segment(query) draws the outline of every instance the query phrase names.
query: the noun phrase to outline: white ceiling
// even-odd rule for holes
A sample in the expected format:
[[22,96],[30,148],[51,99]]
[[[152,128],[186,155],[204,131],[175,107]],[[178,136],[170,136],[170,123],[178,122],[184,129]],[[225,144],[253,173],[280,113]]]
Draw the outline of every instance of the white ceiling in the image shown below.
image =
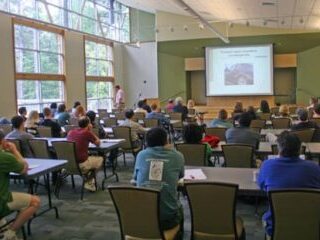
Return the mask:
[[[229,22],[246,24],[248,20],[250,25],[279,28],[308,29],[320,29],[320,0],[184,0],[184,2],[194,9],[199,14],[207,20],[214,22]],[[131,7],[154,13],[158,11],[163,11],[177,14],[188,15],[190,14],[175,2],[178,0],[117,0]]]

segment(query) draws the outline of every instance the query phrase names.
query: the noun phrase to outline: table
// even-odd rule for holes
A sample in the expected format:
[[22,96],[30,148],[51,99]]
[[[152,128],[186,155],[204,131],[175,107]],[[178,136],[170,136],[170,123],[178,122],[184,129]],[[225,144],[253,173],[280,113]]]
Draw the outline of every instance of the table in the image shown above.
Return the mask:
[[[259,144],[259,148],[255,150],[256,154],[266,155],[267,154],[272,154],[272,144],[269,142],[260,142]],[[213,154],[221,154],[223,153],[222,149],[222,145],[228,144],[224,141],[220,141],[217,147],[213,148],[212,149]]]
[[30,227],[32,220],[39,216],[40,216],[47,212],[51,210],[55,210],[56,218],[59,218],[59,215],[58,208],[52,204],[51,192],[50,185],[50,181],[49,174],[54,171],[57,171],[61,169],[67,164],[67,160],[62,160],[42,159],[26,158],[27,163],[28,161],[29,167],[34,166],[34,168],[29,169],[27,173],[23,175],[12,173],[10,175],[11,178],[22,178],[28,180],[29,180],[30,187],[31,193],[33,193],[32,188],[33,190],[33,185],[34,181],[33,180],[41,176],[45,176],[45,186],[47,191],[48,203],[48,208],[45,209],[39,212],[39,210],[37,213],[33,218],[28,221],[28,233],[30,234],[31,230]]
[[273,134],[277,136],[281,134],[282,132],[287,130],[287,131],[290,129],[272,129],[266,128],[268,129],[261,129],[260,135],[262,136],[266,136],[268,134],[266,133],[270,133]]

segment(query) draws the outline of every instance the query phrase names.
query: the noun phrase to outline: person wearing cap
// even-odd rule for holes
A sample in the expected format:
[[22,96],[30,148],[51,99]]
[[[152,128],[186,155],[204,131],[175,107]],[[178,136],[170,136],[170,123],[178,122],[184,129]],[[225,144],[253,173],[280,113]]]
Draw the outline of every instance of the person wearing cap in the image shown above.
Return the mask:
[[0,130],[0,197],[0,226],[6,223],[5,219],[1,219],[9,214],[14,211],[19,211],[19,212],[14,221],[10,224],[8,228],[4,233],[2,239],[7,240],[18,240],[18,237],[16,235],[16,231],[22,227],[36,212],[40,206],[40,200],[38,196],[17,192],[10,192],[9,189],[10,173],[12,172],[20,174],[26,174],[28,170],[28,164],[23,158],[13,143],[9,142],[4,139],[4,133]]

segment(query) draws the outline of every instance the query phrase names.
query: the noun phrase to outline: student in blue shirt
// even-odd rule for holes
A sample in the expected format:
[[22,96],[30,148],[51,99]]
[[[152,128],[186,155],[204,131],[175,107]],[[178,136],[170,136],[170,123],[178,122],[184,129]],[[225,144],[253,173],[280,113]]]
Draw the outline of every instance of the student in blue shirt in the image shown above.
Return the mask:
[[218,118],[212,120],[212,121],[209,126],[210,127],[216,127],[225,128],[229,128],[233,127],[233,123],[227,120],[228,116],[228,114],[226,110],[225,109],[221,109],[218,114]]
[[[264,161],[261,167],[258,179],[258,183],[261,189],[265,191],[268,191],[276,189],[297,188],[315,188],[320,189],[320,167],[312,162],[305,160],[299,158],[301,143],[297,136],[287,131],[285,131],[278,137],[277,142],[280,156],[278,158]],[[266,231],[269,236],[271,236],[273,232],[273,226],[270,208],[262,217],[266,224]]]
[[178,180],[184,176],[184,159],[182,154],[167,146],[167,134],[165,130],[161,128],[152,128],[146,133],[147,148],[139,153],[137,156],[133,177],[138,187],[147,187],[160,190],[160,223],[162,231],[174,228],[179,224],[182,229],[183,216],[183,212],[181,204],[178,199],[177,186]]

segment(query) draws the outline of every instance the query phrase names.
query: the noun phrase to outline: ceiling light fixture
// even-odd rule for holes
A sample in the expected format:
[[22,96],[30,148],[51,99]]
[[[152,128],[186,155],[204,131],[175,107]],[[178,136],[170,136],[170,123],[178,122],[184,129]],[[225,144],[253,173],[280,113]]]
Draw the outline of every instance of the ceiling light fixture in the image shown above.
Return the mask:
[[299,24],[303,24],[304,23],[304,19],[302,17],[299,22],[301,23]]
[[265,27],[268,23],[268,21],[266,20],[264,20],[263,24]]
[[183,29],[185,30],[183,31],[188,31],[188,26],[186,25],[184,25]]
[[283,19],[281,22],[282,26],[283,25],[285,24],[285,20]]
[[140,48],[141,46],[141,44],[139,40],[137,40],[136,45],[137,48]]
[[230,22],[229,25],[230,28],[233,28],[234,27],[234,23],[232,22]]
[[174,29],[171,25],[169,28],[170,32],[174,32]]
[[248,21],[246,21],[246,26],[249,27],[250,26],[250,22]]
[[204,25],[205,24],[199,23],[199,29],[203,30],[205,28]]

